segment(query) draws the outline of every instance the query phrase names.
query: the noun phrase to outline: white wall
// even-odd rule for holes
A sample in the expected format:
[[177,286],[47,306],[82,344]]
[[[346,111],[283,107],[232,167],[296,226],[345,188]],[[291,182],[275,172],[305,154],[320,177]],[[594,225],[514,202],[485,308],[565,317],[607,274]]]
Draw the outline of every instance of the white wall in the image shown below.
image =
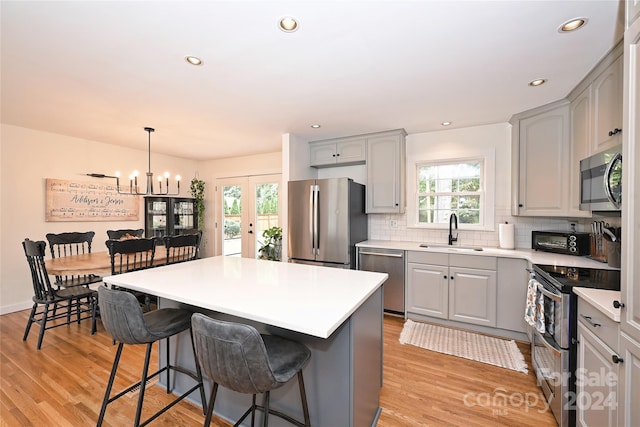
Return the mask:
[[[138,150],[2,124],[0,128],[0,300],[0,314],[6,313],[30,307],[33,292],[30,275],[21,244],[25,237],[34,240],[45,240],[45,235],[50,232],[81,231],[94,231],[96,235],[92,248],[95,252],[105,250],[106,230],[116,228],[144,228],[144,200],[140,197],[140,216],[138,221],[102,222],[45,222],[45,178],[53,178],[85,181],[98,180],[84,175],[89,172],[112,174],[118,169],[124,175],[135,169],[144,172],[147,168],[147,150]],[[166,170],[182,176],[180,196],[190,197],[189,184],[194,176],[205,181],[205,230],[201,256],[214,256],[216,239],[214,223],[216,204],[215,182],[217,178],[278,173],[282,172],[282,156],[280,152],[220,160],[197,161],[152,153],[151,168],[157,174]]]
[[[216,228],[216,211],[222,208],[219,203],[220,199],[216,191],[216,179],[224,178],[273,174],[280,174],[282,170],[282,156],[280,152],[269,153],[249,156],[206,161],[201,162],[200,179],[205,180],[205,226],[204,239],[207,248],[202,256],[213,256],[221,253],[222,249],[219,245],[221,228]],[[282,180],[282,188],[285,187],[286,180]],[[280,207],[281,214],[287,210]]]
[[[119,169],[124,175],[135,169],[142,171],[147,169],[147,150],[138,150],[2,124],[0,128],[0,190],[0,314],[31,307],[33,291],[28,267],[21,244],[24,239],[45,240],[45,235],[50,232],[81,231],[92,231],[96,233],[92,249],[96,251],[106,250],[103,242],[107,239],[106,230],[114,228],[144,228],[144,213],[143,198],[140,198],[140,215],[138,221],[102,222],[45,222],[45,178],[56,178],[91,182],[98,179],[84,176],[88,172],[112,174]],[[152,153],[151,165],[156,174],[166,170],[182,176],[181,196],[190,197],[189,183],[201,164],[195,161]]]

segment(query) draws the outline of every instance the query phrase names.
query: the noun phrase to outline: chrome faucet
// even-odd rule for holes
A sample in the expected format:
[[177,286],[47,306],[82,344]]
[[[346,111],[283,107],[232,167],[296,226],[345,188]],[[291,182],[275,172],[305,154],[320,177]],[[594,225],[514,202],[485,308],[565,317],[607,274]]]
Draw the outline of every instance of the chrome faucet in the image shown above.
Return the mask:
[[458,232],[454,238],[452,233],[453,229],[453,224],[455,224],[455,228],[457,231],[458,227],[458,221],[457,217],[455,213],[452,213],[450,217],[449,224],[449,230],[448,245],[453,245],[454,242],[457,242],[458,238]]

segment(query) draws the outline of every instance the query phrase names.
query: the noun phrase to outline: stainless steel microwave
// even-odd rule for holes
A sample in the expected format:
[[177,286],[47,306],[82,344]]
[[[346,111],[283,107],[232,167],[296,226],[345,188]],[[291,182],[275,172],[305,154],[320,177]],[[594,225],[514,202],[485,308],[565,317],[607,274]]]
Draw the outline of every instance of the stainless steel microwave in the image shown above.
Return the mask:
[[599,211],[618,211],[621,209],[622,177],[622,145],[613,148],[596,154],[580,161],[580,191],[581,197],[580,206],[580,210]]

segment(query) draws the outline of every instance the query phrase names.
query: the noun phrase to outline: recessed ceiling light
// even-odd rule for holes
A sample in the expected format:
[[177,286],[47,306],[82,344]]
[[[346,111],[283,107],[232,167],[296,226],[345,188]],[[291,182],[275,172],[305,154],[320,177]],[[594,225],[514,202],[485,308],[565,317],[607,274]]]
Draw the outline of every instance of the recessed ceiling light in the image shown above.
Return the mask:
[[292,17],[288,16],[283,18],[279,21],[279,27],[282,31],[287,32],[293,32],[297,30],[298,28],[298,24],[296,20]]
[[193,56],[186,56],[185,59],[188,63],[198,66],[203,64],[202,60],[200,58]]
[[320,128],[322,126],[319,124],[313,124],[309,127],[316,129]]
[[444,121],[440,124],[443,126],[449,126],[453,123],[449,121]]
[[546,81],[545,79],[536,79],[529,82],[528,85],[534,87],[539,86],[547,82]]
[[573,31],[578,29],[582,27],[586,24],[588,20],[585,18],[574,18],[564,23],[558,28],[558,32],[561,33],[565,33]]

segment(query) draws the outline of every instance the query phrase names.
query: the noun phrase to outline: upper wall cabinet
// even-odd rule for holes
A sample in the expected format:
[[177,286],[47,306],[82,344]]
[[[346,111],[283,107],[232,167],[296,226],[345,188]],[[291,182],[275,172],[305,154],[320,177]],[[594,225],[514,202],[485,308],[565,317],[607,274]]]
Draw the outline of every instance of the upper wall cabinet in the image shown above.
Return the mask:
[[567,168],[569,152],[569,102],[562,101],[514,116],[511,121],[513,134],[513,184],[512,214],[526,216],[567,216],[568,210],[569,176]]
[[581,198],[580,195],[580,161],[590,155],[593,130],[592,121],[592,87],[588,86],[578,97],[571,102],[570,107],[570,128],[571,136],[569,162],[568,166],[569,174],[569,215],[579,217],[591,217],[591,211],[581,211],[579,208]]
[[406,145],[405,141],[406,133],[404,129],[398,129],[383,132],[310,142],[310,166],[320,168],[364,164],[366,168],[366,213],[404,213],[405,207],[405,159]]
[[622,120],[623,87],[622,62],[622,44],[619,44],[599,63],[567,97],[571,103],[572,119],[572,145],[581,147],[573,150],[582,157],[572,157],[572,163],[578,162],[588,156],[605,150],[621,144],[621,136],[623,131]]
[[405,138],[406,134],[404,130],[400,130],[368,137],[367,140],[367,160],[366,213],[403,213],[405,209]]
[[594,136],[592,148],[592,153],[596,153],[612,147],[621,144],[622,120],[622,100],[623,96],[622,87],[622,56],[617,56],[619,57],[599,75],[595,79],[592,84],[593,104],[593,112]]
[[364,164],[366,160],[366,139],[361,137],[355,137],[353,138],[344,138],[312,142],[310,144],[310,165],[314,167],[327,167],[339,165],[343,165]]

